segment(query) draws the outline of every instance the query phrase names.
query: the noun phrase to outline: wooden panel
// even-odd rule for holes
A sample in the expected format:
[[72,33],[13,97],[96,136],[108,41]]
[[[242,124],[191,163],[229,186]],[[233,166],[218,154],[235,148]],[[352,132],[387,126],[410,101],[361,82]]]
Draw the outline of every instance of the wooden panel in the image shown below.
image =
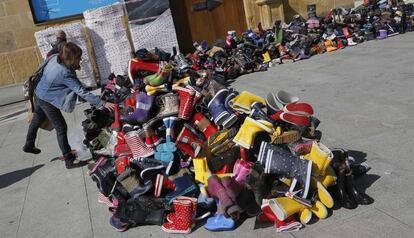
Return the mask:
[[190,52],[195,51],[191,44],[195,41],[200,42],[204,40],[208,41],[211,46],[218,38],[224,39],[228,30],[235,30],[240,35],[247,27],[243,3],[239,0],[223,0],[223,3],[212,11],[205,10],[199,11],[192,11],[192,4],[200,2],[204,0],[171,0],[170,4],[173,15],[175,27],[176,27],[178,41],[182,52]]
[[250,28],[255,29],[257,26],[258,22],[262,21],[261,20],[260,15],[260,8],[256,3],[255,4],[256,0],[243,0],[246,18],[247,27]]
[[224,39],[227,33],[227,31],[232,30],[236,31],[239,36],[245,31],[247,27],[246,20],[244,12],[244,7],[240,0],[224,0],[222,5],[210,12],[210,18],[213,24],[213,28],[215,36],[215,40],[219,38]]
[[177,35],[177,38],[179,46],[181,52],[186,53],[194,51],[194,49],[192,45],[192,33],[190,27],[189,18],[187,14],[186,0],[170,0],[170,6]]

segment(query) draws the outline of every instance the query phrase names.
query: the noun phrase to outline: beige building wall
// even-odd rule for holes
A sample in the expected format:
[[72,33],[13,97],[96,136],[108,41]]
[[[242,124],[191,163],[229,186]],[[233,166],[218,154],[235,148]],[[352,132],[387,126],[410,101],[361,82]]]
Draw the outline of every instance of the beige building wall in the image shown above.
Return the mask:
[[46,28],[52,25],[56,25],[67,21],[62,21],[52,24],[48,24],[37,26],[34,24],[28,0],[0,0],[0,87],[8,85],[21,84],[28,76],[32,74],[42,60],[39,52],[38,52],[34,35],[35,32]]

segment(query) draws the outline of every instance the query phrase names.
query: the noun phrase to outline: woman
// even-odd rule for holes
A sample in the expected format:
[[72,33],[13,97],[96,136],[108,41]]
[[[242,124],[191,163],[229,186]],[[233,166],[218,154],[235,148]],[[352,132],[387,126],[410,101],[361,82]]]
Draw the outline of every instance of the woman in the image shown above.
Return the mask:
[[44,70],[42,77],[35,90],[34,97],[34,115],[29,127],[23,151],[29,153],[38,154],[42,151],[35,147],[35,141],[38,129],[40,125],[46,117],[51,121],[56,131],[58,143],[64,157],[66,168],[69,169],[85,165],[85,162],[78,160],[71,152],[71,148],[68,142],[67,133],[67,125],[63,116],[60,110],[70,113],[74,110],[77,98],[79,96],[97,107],[104,107],[111,110],[114,108],[114,104],[102,101],[99,97],[91,93],[85,89],[77,78],[75,70],[80,68],[80,64],[82,51],[76,44],[70,42],[64,44],[62,49],[58,55],[52,55]]

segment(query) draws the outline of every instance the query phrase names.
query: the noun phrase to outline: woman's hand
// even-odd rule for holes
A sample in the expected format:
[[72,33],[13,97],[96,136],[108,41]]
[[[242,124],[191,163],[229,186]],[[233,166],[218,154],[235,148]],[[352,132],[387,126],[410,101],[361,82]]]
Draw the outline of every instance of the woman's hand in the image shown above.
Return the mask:
[[113,111],[116,105],[116,104],[108,102],[107,101],[104,105],[104,107],[110,110],[111,111]]

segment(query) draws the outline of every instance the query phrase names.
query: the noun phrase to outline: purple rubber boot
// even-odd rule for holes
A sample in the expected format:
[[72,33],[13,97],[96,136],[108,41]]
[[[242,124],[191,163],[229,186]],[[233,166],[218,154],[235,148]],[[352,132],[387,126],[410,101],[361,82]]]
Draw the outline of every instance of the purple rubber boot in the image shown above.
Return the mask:
[[150,96],[143,92],[140,92],[136,97],[136,111],[126,116],[121,116],[121,121],[130,124],[136,124],[139,122],[144,122],[148,121],[150,115],[150,111],[153,105],[154,100],[154,96]]

